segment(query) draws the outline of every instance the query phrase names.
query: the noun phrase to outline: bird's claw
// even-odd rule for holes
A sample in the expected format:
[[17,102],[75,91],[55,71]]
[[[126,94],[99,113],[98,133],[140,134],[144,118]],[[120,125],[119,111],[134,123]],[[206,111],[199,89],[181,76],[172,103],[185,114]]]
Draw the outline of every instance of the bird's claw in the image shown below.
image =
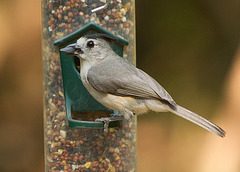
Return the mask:
[[124,115],[120,114],[111,114],[110,117],[117,120],[123,120],[124,119]]
[[124,116],[120,114],[111,114],[110,117],[104,117],[95,119],[96,122],[103,122],[104,124],[104,131],[105,133],[108,132],[108,128],[109,124],[111,121],[115,121],[124,120]]

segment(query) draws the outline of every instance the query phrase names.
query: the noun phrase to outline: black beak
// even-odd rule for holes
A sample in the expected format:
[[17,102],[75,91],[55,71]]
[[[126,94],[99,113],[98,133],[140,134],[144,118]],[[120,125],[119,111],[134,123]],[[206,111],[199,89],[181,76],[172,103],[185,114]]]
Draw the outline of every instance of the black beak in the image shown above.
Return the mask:
[[67,46],[64,48],[60,49],[61,52],[65,52],[67,55],[76,56],[83,53],[83,52],[79,46],[75,43],[74,43],[72,44],[71,44]]

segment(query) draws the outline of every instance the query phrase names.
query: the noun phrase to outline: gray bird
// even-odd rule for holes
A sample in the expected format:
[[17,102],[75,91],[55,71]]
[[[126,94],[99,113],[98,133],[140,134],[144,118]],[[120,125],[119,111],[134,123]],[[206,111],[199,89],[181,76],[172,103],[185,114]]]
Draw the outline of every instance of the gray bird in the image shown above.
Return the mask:
[[92,96],[99,102],[110,109],[118,111],[128,119],[134,115],[137,115],[145,113],[150,110],[157,112],[171,112],[188,120],[208,130],[221,137],[225,137],[225,131],[216,125],[196,114],[176,104],[176,103],[164,88],[159,83],[146,73],[140,69],[137,68],[126,60],[117,55],[111,48],[109,42],[118,40],[116,38],[105,34],[94,34],[84,36],[77,40],[77,43],[71,44],[60,50],[69,55],[80,57],[80,75],[83,84]]

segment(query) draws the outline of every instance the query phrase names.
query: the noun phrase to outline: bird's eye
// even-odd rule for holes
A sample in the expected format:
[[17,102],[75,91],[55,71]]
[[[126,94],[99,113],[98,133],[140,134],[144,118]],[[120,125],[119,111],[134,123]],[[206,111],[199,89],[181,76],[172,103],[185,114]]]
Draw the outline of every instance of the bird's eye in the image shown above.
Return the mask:
[[88,49],[89,48],[93,48],[94,46],[94,42],[92,41],[88,41],[87,44]]

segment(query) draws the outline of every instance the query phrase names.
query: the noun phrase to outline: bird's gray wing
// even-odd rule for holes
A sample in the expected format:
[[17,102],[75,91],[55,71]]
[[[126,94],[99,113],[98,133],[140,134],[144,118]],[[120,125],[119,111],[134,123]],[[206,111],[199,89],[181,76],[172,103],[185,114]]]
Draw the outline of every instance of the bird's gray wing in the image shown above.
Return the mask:
[[92,87],[101,92],[108,93],[115,95],[124,96],[129,96],[141,99],[158,99],[168,104],[175,106],[175,103],[171,97],[154,79],[144,72],[131,64],[127,60],[120,58],[112,59],[103,62],[98,65],[93,67],[89,69],[87,76],[88,81]]
[[171,105],[176,106],[176,103],[175,102],[165,89],[154,79],[146,73],[140,69],[137,68],[139,77],[143,79],[144,81],[148,83],[148,84],[156,93],[160,98],[161,96],[161,99],[168,101]]

